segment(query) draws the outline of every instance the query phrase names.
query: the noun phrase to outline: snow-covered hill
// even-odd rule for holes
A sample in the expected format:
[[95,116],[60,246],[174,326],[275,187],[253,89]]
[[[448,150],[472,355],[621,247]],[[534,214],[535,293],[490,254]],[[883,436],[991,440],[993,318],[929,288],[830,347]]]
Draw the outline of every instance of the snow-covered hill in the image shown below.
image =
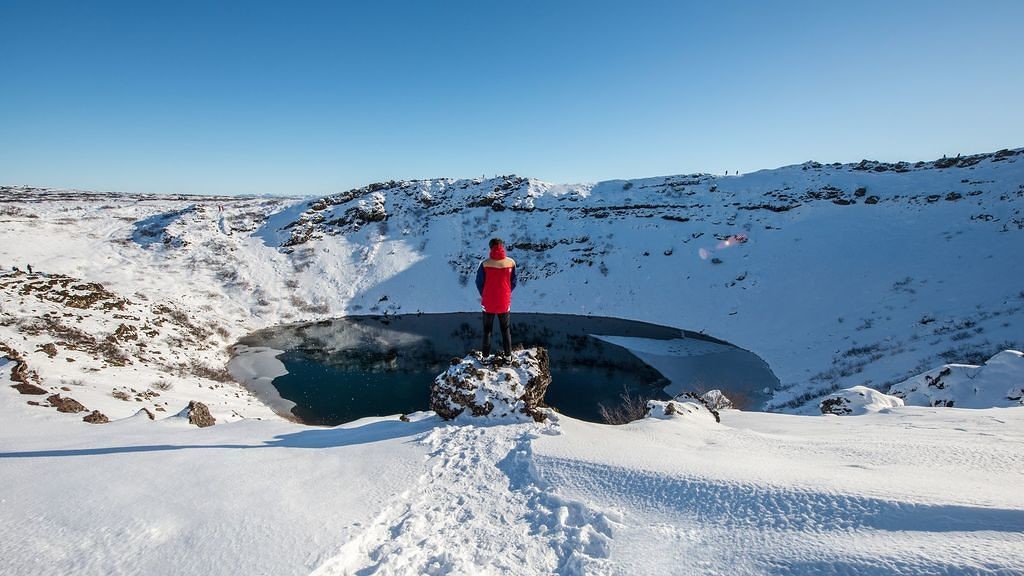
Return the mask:
[[[323,198],[154,196],[0,187],[0,378],[19,387],[0,386],[0,574],[407,574],[1022,574],[1024,503],[1018,488],[1024,465],[1024,406],[962,410],[959,406],[1013,406],[1020,393],[1021,350],[1024,272],[1018,261],[1024,231],[1024,149],[918,163],[803,164],[738,176],[693,175],[563,186],[517,177],[382,183]],[[514,310],[616,316],[699,330],[752,350],[766,360],[782,381],[767,407],[792,414],[721,410],[721,421],[677,409],[621,427],[592,424],[553,414],[545,423],[459,418],[447,424],[431,413],[364,420],[325,430],[283,421],[224,373],[231,343],[260,327],[350,314],[467,311],[479,306],[470,277],[491,235],[505,238],[522,274]],[[174,416],[193,399],[208,405],[218,424],[201,430]],[[817,416],[821,398],[839,389],[856,416]],[[90,412],[58,413],[49,396],[71,397]],[[94,409],[112,420],[100,426],[81,422]]]
[[[223,345],[252,328],[357,313],[439,312],[476,310],[476,294],[469,281],[490,236],[503,236],[521,269],[514,310],[619,316],[702,331],[755,352],[767,361],[782,383],[768,408],[814,411],[823,394],[859,384],[881,389],[943,363],[980,363],[1002,350],[1021,346],[1024,275],[1015,246],[1024,245],[1024,149],[1006,151],[920,163],[804,164],[738,176],[689,175],[569,186],[516,177],[470,180],[429,180],[380,183],[317,199],[156,197],[5,187],[0,195],[4,237],[0,255],[1,267],[34,265],[36,271],[98,283],[121,299],[175,306],[190,318],[202,318]],[[26,333],[16,325],[38,309],[38,297],[17,293],[24,281],[7,282],[1,340],[20,350],[43,375],[78,380],[88,375],[35,350],[58,337],[51,333],[19,346]],[[210,345],[172,345],[215,365]],[[111,318],[102,329],[113,333],[122,322]]]

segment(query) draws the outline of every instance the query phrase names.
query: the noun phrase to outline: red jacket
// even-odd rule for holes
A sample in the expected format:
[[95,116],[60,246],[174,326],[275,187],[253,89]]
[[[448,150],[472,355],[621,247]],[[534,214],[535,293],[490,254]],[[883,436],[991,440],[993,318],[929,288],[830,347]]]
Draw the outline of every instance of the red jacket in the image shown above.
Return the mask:
[[481,303],[485,312],[498,314],[510,312],[511,303],[511,294],[517,284],[516,265],[514,260],[507,257],[503,246],[498,245],[491,249],[490,258],[482,262],[477,272],[476,284],[481,296]]

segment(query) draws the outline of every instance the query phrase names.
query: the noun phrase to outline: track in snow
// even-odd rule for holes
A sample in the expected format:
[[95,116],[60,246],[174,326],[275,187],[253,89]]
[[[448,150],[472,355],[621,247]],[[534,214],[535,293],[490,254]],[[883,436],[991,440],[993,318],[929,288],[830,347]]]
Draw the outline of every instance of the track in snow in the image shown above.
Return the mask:
[[433,448],[427,459],[427,470],[416,487],[384,511],[372,523],[312,574],[316,576],[391,574],[603,574],[614,572],[608,558],[614,516],[594,511],[583,504],[559,497],[536,475],[530,443],[537,433],[552,433],[553,428],[544,428],[532,423],[507,424],[459,424],[436,427],[419,440]]

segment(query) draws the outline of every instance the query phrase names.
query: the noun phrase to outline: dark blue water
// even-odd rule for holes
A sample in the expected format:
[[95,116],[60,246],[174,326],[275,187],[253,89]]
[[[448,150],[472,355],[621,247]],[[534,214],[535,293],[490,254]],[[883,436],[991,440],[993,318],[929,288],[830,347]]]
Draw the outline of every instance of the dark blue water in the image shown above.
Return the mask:
[[[292,414],[305,424],[334,425],[363,417],[406,413],[427,409],[431,382],[448,367],[450,360],[480,348],[482,335],[480,314],[467,313],[385,316],[356,316],[315,323],[274,327],[257,332],[238,342],[250,346],[264,346],[286,351],[279,357],[289,372],[272,382],[282,397],[295,403]],[[613,318],[527,313],[512,315],[513,345],[542,346],[549,350],[553,380],[545,401],[564,414],[585,420],[600,421],[600,405],[614,406],[622,402],[622,394],[667,400],[664,389],[671,381],[625,348],[599,339],[592,335],[621,336],[659,340],[695,339],[715,353],[693,356],[681,355],[672,372],[698,383],[714,383],[728,394],[731,382],[736,394],[763,401],[763,387],[774,387],[778,382],[763,361],[754,355],[720,341],[675,328]],[[493,348],[500,349],[497,333]]]

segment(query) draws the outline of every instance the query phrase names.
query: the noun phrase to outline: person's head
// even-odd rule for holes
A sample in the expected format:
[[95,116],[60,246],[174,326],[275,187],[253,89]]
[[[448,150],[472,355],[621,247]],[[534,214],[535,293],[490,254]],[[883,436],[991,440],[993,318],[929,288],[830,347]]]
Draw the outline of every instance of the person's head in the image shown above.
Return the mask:
[[496,238],[492,238],[489,242],[489,248],[493,249],[494,248],[498,246],[504,247],[504,243],[502,239],[495,237]]

